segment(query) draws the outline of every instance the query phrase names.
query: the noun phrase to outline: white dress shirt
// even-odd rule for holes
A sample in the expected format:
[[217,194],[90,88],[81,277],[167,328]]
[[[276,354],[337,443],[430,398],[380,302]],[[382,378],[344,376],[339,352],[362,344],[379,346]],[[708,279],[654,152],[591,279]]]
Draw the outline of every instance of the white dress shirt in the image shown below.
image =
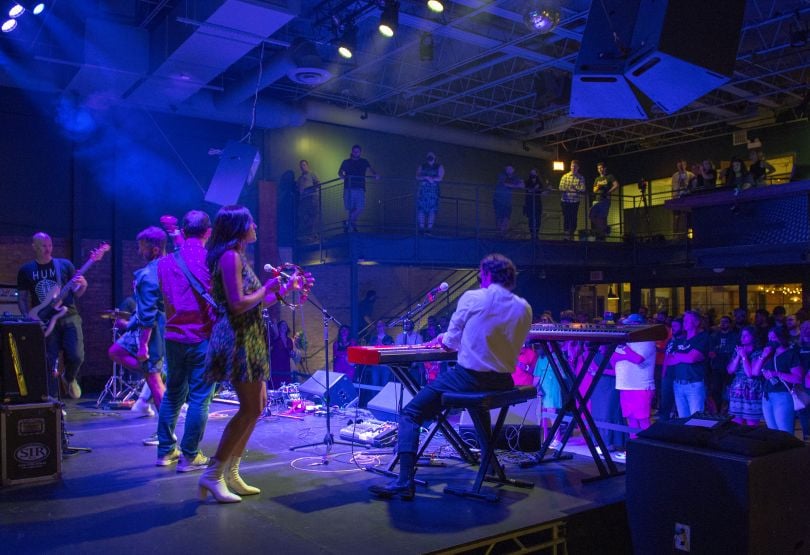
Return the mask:
[[440,341],[447,348],[458,351],[458,363],[469,370],[513,373],[519,352],[527,337],[531,325],[532,311],[528,302],[497,283],[492,283],[488,287],[465,292],[459,299],[457,308],[452,317],[447,332],[441,335]]

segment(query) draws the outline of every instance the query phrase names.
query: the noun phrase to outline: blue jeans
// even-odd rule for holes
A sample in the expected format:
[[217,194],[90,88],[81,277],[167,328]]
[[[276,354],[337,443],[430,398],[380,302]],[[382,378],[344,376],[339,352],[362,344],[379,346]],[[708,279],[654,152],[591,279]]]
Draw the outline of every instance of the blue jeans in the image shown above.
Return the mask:
[[671,419],[671,415],[674,404],[674,393],[673,389],[674,385],[674,380],[673,371],[671,370],[665,375],[661,379],[660,395],[658,411],[658,421],[667,421]]
[[681,418],[689,417],[696,412],[703,412],[705,407],[706,393],[705,383],[700,381],[689,383],[679,383],[676,381],[673,386],[674,394],[678,415]]
[[[431,419],[442,412],[442,392],[467,392],[509,390],[515,388],[510,374],[491,372],[479,372],[466,369],[458,365],[447,371],[443,372],[430,384],[421,389],[403,410],[399,420],[398,439],[398,452],[415,454],[418,450],[419,440],[419,430],[425,420]],[[481,414],[485,427],[489,420],[489,411],[483,410]]]
[[187,344],[166,340],[167,379],[166,390],[160,408],[158,420],[158,457],[163,456],[172,451],[176,443],[174,432],[182,405],[187,402],[188,406],[183,436],[180,446],[181,451],[189,459],[193,459],[199,451],[199,444],[203,436],[208,418],[208,410],[214,391],[214,384],[205,381],[205,357],[208,346],[208,341],[192,344]]
[[763,415],[768,428],[784,431],[793,434],[794,432],[794,420],[795,416],[792,397],[790,393],[786,392],[770,392],[763,396],[762,403]]

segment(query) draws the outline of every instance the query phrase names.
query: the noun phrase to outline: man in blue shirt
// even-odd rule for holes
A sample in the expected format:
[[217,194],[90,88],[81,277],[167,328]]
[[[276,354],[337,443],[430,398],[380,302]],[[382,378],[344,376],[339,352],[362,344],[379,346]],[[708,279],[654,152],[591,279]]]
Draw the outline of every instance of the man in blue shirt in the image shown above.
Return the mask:
[[674,396],[678,414],[680,418],[688,417],[695,413],[704,411],[706,396],[705,380],[706,376],[706,366],[709,349],[709,335],[700,329],[701,317],[697,312],[690,310],[685,312],[683,319],[684,335],[680,337],[674,337],[668,345],[664,363],[666,373],[674,372]]

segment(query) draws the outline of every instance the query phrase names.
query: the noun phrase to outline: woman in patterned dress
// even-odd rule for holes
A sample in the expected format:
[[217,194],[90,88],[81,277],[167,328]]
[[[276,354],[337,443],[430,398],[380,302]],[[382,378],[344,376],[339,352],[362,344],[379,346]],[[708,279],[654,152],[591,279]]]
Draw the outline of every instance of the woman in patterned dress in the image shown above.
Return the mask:
[[735,422],[752,426],[757,426],[762,418],[762,401],[763,385],[762,378],[753,375],[754,361],[759,357],[761,346],[755,344],[756,333],[752,327],[748,326],[742,329],[740,337],[740,343],[736,348],[734,357],[727,366],[727,372],[735,377],[729,387],[729,414],[733,416]]
[[219,503],[241,502],[241,495],[259,494],[261,490],[245,483],[239,475],[239,464],[247,442],[266,403],[266,382],[269,372],[266,331],[261,312],[263,306],[274,304],[303,279],[311,281],[311,277],[294,274],[287,283],[282,283],[278,277],[261,284],[245,255],[247,245],[256,241],[256,226],[249,210],[242,206],[231,205],[221,208],[216,217],[208,244],[207,263],[212,275],[212,294],[219,307],[206,358],[206,376],[209,381],[231,381],[240,403],[238,411],[225,427],[216,452],[209,467],[199,480],[200,496],[204,499],[209,491]]

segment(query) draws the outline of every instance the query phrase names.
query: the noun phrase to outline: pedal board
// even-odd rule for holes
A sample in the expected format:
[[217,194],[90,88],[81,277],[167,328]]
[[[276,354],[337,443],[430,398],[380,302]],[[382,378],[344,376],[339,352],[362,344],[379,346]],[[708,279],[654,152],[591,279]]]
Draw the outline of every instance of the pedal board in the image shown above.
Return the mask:
[[340,438],[346,440],[367,444],[374,447],[383,447],[391,444],[396,440],[398,427],[396,423],[376,420],[359,420],[355,422],[351,422],[340,430]]

